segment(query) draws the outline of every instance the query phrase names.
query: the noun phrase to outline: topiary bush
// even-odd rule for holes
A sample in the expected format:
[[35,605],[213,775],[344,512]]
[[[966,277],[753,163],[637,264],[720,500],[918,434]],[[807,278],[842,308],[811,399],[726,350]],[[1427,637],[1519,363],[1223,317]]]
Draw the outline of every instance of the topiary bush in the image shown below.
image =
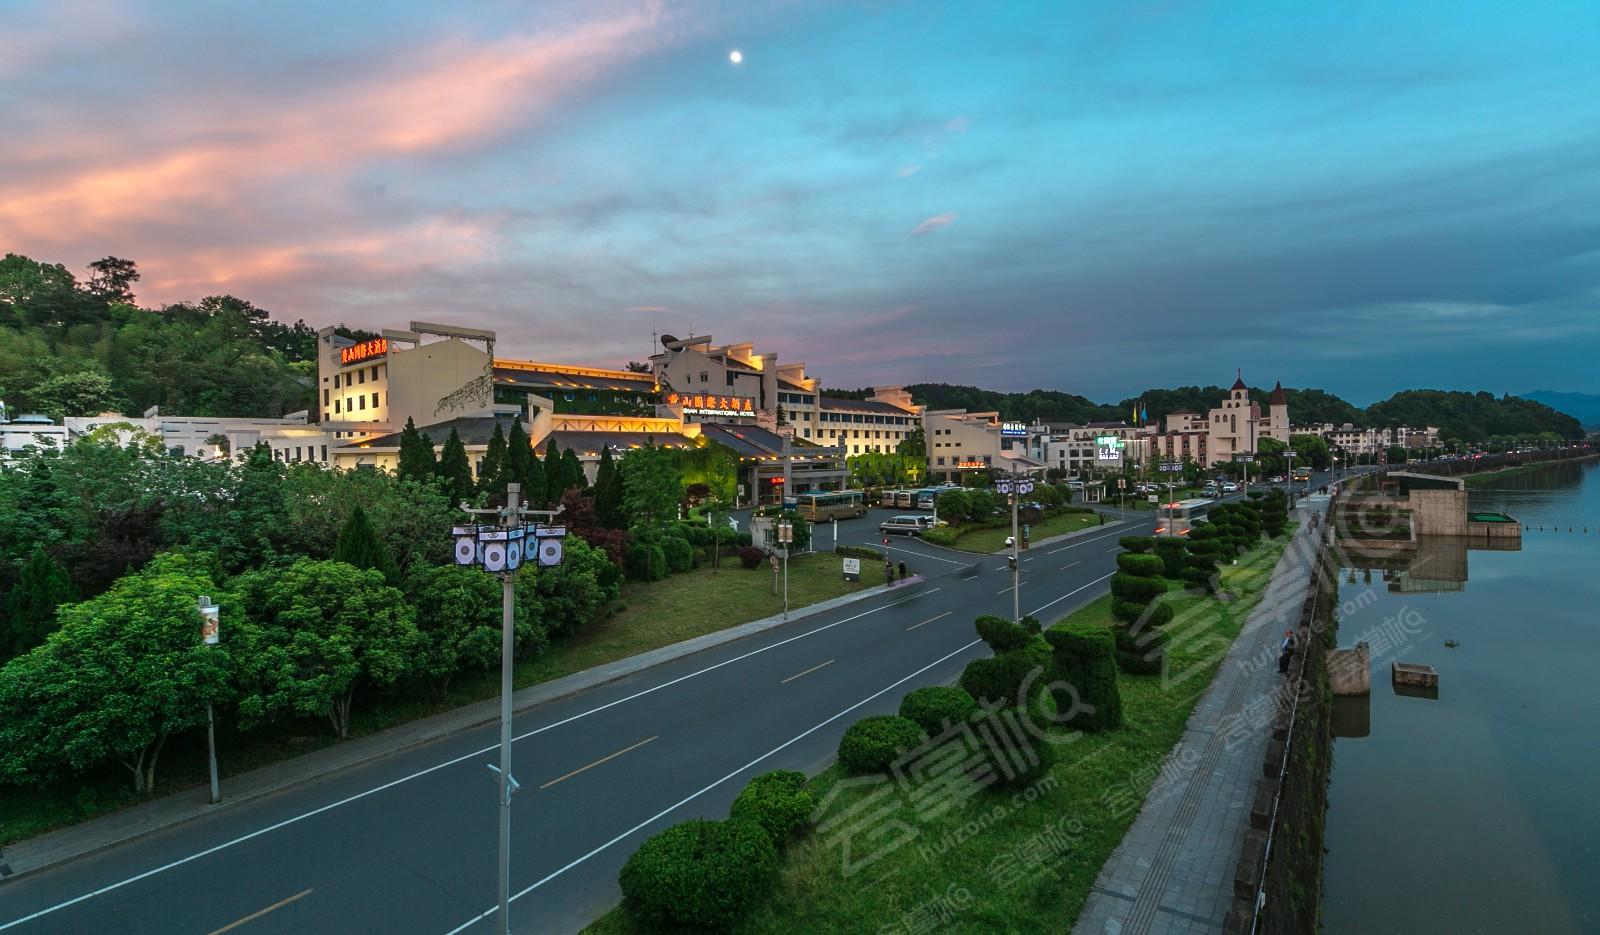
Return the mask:
[[974,779],[999,788],[1014,788],[1028,785],[1043,776],[1053,763],[1053,744],[1045,742],[1042,731],[1036,727],[1029,712],[1021,707],[982,712],[978,731],[985,736],[976,754],[982,759],[970,772]]
[[1167,585],[1158,577],[1162,564],[1156,559],[1156,567],[1145,575],[1138,575],[1125,572],[1119,572],[1112,575],[1110,585],[1111,593],[1121,600],[1144,604],[1149,602],[1165,592]]
[[1154,539],[1154,551],[1163,563],[1162,576],[1175,580],[1179,579],[1187,557],[1187,547],[1186,540],[1177,536],[1164,536]]
[[864,775],[886,772],[893,763],[907,751],[915,748],[927,740],[924,731],[915,721],[895,715],[883,715],[864,718],[847,729],[838,746],[838,761],[849,775]]
[[1117,565],[1120,570],[1137,576],[1148,577],[1160,575],[1164,569],[1164,562],[1158,555],[1146,553],[1123,553],[1116,556]]
[[738,922],[752,903],[769,888],[778,871],[778,856],[772,839],[758,823],[741,820],[716,821],[690,820],[668,828],[646,840],[625,864],[618,876],[626,905],[653,927],[680,926],[699,931],[726,931]]
[[[1048,666],[1050,657],[1048,645],[1037,637],[1030,637],[1029,641],[1021,647],[993,656],[974,660],[966,666],[959,680],[960,687],[977,702],[990,707],[999,706],[1008,707],[1024,704],[1030,707],[1043,690],[1044,679],[1039,677]],[[1029,698],[1025,700],[1021,697],[1025,686],[1029,691]]]
[[662,580],[667,576],[668,572],[666,557],[661,545],[652,542],[638,541],[630,545],[624,555],[624,569],[629,579],[647,582]]
[[671,573],[681,573],[691,570],[694,565],[694,549],[690,542],[686,539],[673,536],[668,536],[661,541],[660,545],[666,565]]
[[1051,627],[1043,633],[1052,650],[1050,677],[1057,713],[1057,722],[1068,727],[1089,731],[1112,730],[1123,722],[1117,680],[1117,667],[1114,657],[1115,641],[1110,629],[1083,622]]
[[[1153,620],[1132,626],[1115,628],[1115,656],[1118,667],[1124,672],[1143,675],[1161,673],[1165,662],[1165,648],[1170,638]],[[1158,604],[1151,608],[1152,612],[1166,611],[1166,622],[1170,622],[1172,611],[1170,605]]]
[[1025,628],[1012,620],[994,615],[982,615],[975,620],[975,628],[978,635],[996,655],[1020,648],[1029,642],[1030,634]]
[[1143,553],[1149,551],[1152,546],[1152,537],[1136,536],[1124,536],[1119,539],[1119,545],[1128,552],[1137,553]]
[[781,851],[808,823],[815,806],[815,798],[806,787],[807,780],[805,774],[792,770],[775,770],[754,777],[733,801],[730,818],[750,821],[762,827]]
[[914,722],[930,736],[937,736],[950,726],[963,723],[978,710],[978,705],[972,696],[961,688],[949,686],[931,686],[914,690],[904,697],[899,708],[899,715]]
[[739,561],[744,568],[752,570],[758,567],[767,559],[768,553],[762,548],[750,545],[743,545],[739,551]]

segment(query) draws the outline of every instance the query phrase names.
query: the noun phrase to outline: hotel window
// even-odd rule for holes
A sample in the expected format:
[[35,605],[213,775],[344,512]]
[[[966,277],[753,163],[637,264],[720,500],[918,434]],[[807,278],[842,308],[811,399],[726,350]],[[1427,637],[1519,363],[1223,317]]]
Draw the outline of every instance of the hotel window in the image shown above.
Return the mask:
[[329,401],[329,390],[325,388],[323,391],[323,402],[324,406],[327,406]]
[[371,367],[371,376],[374,382],[376,382],[378,378],[378,367],[375,365]]
[[340,388],[340,375],[335,375],[333,379],[333,388]]
[[365,395],[361,395],[363,396],[358,397],[359,403],[359,408],[363,411],[366,407],[366,399]]
[[357,382],[364,385],[366,373],[364,369],[357,370]]
[[321,445],[321,459],[324,463],[328,460],[327,447],[326,445]]
[[299,445],[295,449],[294,461],[299,462],[302,458],[302,449]]
[[727,386],[732,387],[735,385],[735,376],[733,372],[730,371],[725,374]]
[[341,409],[341,400],[336,399],[334,402],[334,413],[340,413]]
[[378,408],[379,402],[379,393],[375,391],[372,395],[372,402],[373,408]]

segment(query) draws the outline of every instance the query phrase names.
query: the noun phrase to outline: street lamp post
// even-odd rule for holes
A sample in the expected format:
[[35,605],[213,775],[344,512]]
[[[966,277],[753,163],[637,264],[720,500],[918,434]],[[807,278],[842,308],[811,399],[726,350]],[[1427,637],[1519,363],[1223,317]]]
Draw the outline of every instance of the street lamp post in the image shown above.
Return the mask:
[[788,581],[787,571],[789,554],[793,540],[793,523],[787,519],[782,519],[777,523],[778,542],[782,545],[783,561],[783,619],[787,619],[789,608]]
[[459,509],[471,515],[495,519],[495,523],[454,526],[454,564],[478,567],[502,579],[502,650],[499,766],[488,765],[497,778],[499,815],[498,896],[499,918],[498,931],[509,935],[511,797],[520,787],[511,774],[511,745],[515,598],[514,581],[528,548],[527,540],[532,537],[535,562],[543,568],[561,564],[565,527],[528,522],[530,517],[554,518],[565,508],[559,507],[554,511],[532,510],[521,499],[520,484],[507,484],[506,506],[499,508],[475,509],[463,501]]
[[[219,607],[212,603],[210,596],[202,595],[197,600],[198,610],[201,620],[201,638],[204,646],[215,646],[220,642]],[[214,725],[214,713],[212,703],[208,700],[206,704],[209,774],[210,788],[210,804],[220,803],[220,796]]]
[[997,480],[996,489],[1008,496],[1010,503],[1012,528],[1011,553],[1009,560],[1013,586],[1013,620],[1020,623],[1020,561],[1019,557],[1020,541],[1018,526],[1018,511],[1020,495],[1033,492],[1034,483],[1031,477],[1014,472]]

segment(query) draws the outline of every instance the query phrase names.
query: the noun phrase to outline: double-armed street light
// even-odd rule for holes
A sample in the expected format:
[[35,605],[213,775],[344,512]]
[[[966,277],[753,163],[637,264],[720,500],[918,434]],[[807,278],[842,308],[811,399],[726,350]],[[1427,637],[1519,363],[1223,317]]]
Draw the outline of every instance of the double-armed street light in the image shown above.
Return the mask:
[[502,664],[500,726],[500,763],[488,767],[497,777],[499,817],[499,917],[496,930],[509,934],[510,798],[520,787],[511,774],[511,740],[514,642],[515,575],[528,556],[540,567],[555,567],[562,562],[565,527],[529,521],[532,516],[550,520],[563,511],[563,506],[553,510],[532,510],[521,499],[520,484],[508,483],[505,507],[476,509],[463,502],[459,509],[473,516],[489,519],[494,522],[454,526],[454,563],[463,566],[476,566],[502,579]]

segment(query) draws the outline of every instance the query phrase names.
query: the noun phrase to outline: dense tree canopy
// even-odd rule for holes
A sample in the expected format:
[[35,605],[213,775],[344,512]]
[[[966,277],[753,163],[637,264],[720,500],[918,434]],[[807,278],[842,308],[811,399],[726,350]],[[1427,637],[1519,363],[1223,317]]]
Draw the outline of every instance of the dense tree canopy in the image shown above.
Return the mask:
[[1548,430],[1563,438],[1581,438],[1582,430],[1578,420],[1538,402],[1513,396],[1496,397],[1488,392],[1474,393],[1432,390],[1411,390],[1399,393],[1370,407],[1367,414],[1373,424],[1380,427],[1402,425],[1439,427],[1442,436],[1469,442],[1483,441],[1493,436],[1535,435]]

